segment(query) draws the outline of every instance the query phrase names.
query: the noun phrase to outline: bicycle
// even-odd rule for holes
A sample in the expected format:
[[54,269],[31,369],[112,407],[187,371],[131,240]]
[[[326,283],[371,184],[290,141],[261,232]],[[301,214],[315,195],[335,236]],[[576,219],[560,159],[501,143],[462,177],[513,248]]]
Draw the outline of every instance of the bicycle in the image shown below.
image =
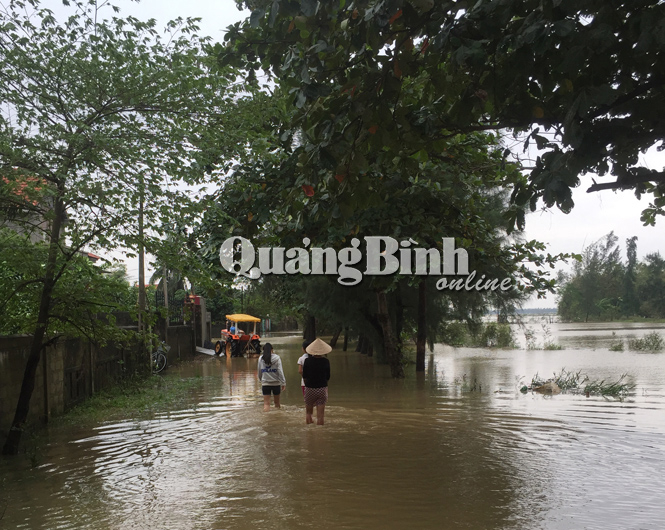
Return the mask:
[[152,372],[155,374],[159,373],[166,367],[167,363],[167,357],[166,355],[171,348],[166,343],[162,342],[155,351],[151,353],[152,367]]

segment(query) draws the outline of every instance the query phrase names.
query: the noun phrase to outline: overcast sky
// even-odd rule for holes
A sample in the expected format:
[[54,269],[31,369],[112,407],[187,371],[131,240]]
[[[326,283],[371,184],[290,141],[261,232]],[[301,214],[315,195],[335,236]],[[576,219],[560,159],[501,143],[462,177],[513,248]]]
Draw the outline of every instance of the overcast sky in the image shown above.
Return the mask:
[[[644,227],[639,219],[641,210],[648,206],[648,197],[638,201],[631,191],[618,192],[604,191],[589,194],[585,191],[591,183],[590,176],[582,177],[582,184],[574,193],[575,207],[571,213],[566,215],[557,210],[534,213],[527,218],[526,238],[537,239],[548,244],[550,253],[569,252],[580,253],[585,247],[613,230],[618,237],[625,255],[625,239],[638,235],[638,258],[643,258],[647,253],[660,251],[665,219],[654,227]],[[221,41],[226,27],[248,15],[237,10],[234,0],[189,0],[185,2],[173,0],[144,0],[140,3],[116,0],[115,4],[121,8],[121,16],[132,15],[143,20],[154,17],[160,23],[179,17],[200,17],[201,33]],[[651,153],[645,160],[651,169],[660,169],[664,166],[663,157]],[[526,307],[552,307],[556,304],[554,296],[544,300],[531,300]],[[59,0],[52,0],[43,4],[57,11],[61,9]],[[137,267],[129,262],[128,270],[131,277],[136,277]]]

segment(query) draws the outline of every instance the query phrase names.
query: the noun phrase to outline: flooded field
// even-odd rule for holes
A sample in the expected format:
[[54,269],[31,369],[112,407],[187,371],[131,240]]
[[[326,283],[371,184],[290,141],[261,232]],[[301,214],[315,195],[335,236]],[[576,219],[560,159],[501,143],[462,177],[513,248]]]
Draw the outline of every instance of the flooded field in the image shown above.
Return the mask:
[[[123,421],[65,429],[51,428],[33,468],[27,457],[0,460],[0,529],[296,529],[305,528],[368,529],[645,529],[662,530],[665,521],[665,353],[609,352],[610,342],[639,337],[659,326],[604,324],[548,324],[544,329],[538,321],[531,324],[541,342],[545,333],[565,348],[559,351],[450,348],[439,344],[428,358],[426,373],[417,377],[411,367],[407,380],[394,381],[386,367],[353,351],[331,353],[330,397],[325,426],[306,426],[296,360],[300,354],[298,337],[275,337],[271,341],[283,359],[288,383],[281,410],[264,413],[255,369],[257,360],[204,358],[200,362],[168,368],[185,376],[202,375],[202,385],[182,408],[144,421]],[[566,394],[546,396],[518,391],[537,373],[546,378],[563,368],[610,381],[625,373],[634,388],[625,399]],[[522,330],[515,331],[524,346]]]

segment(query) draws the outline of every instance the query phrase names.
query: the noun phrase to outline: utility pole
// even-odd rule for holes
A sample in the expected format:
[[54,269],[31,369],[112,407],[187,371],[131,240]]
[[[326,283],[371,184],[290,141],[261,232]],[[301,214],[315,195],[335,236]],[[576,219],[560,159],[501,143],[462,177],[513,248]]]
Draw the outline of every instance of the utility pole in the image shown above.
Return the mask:
[[[145,341],[146,321],[145,317],[146,303],[145,280],[145,266],[144,261],[145,257],[144,240],[144,181],[142,173],[139,179],[139,199],[138,232],[138,244],[139,248],[138,259],[139,266],[138,275],[138,331],[141,336],[144,347]],[[148,367],[150,364],[150,359],[148,359]],[[148,348],[148,355],[150,353]]]
[[167,281],[167,269],[164,265],[163,272],[163,286],[164,304],[166,312],[164,330],[164,341],[166,342],[168,339],[168,330],[170,317],[169,312],[168,288]]
[[138,260],[138,322],[139,332],[142,332],[145,324],[144,313],[146,305],[145,280],[144,259],[144,238],[143,215],[143,193],[141,190],[140,195],[139,211],[138,224],[139,247]]

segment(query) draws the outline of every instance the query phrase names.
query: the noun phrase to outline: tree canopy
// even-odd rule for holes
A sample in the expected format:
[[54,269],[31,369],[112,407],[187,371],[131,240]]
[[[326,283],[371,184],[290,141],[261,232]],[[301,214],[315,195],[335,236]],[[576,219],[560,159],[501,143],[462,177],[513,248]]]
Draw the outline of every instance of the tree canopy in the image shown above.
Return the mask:
[[[318,147],[301,156],[302,168],[314,158],[326,163],[331,173],[350,180],[348,186],[353,189],[356,175],[379,158],[395,161],[407,171],[414,171],[411,156],[443,156],[445,140],[455,134],[481,130],[511,130],[544,151],[530,167],[530,179],[513,183],[513,203],[535,209],[539,201],[567,212],[573,207],[571,190],[585,173],[614,176],[616,180],[592,185],[589,189],[632,188],[638,194],[653,192],[655,201],[643,212],[643,220],[651,225],[662,211],[665,174],[644,164],[639,155],[663,142],[663,58],[665,7],[659,0],[589,1],[556,0],[435,2],[428,0],[374,0],[330,2],[279,0],[244,2],[253,12],[248,22],[236,24],[225,36],[230,46],[216,48],[221,63],[262,69],[280,80],[292,94],[300,112],[295,122]],[[423,88],[421,97],[409,101],[410,87],[416,78]],[[509,217],[521,227],[524,221],[523,208],[514,208]],[[380,145],[380,151],[368,156],[369,145]]]
[[[288,96],[292,104],[275,113],[279,132],[273,137],[271,156],[237,166],[220,191],[221,209],[237,221],[233,233],[262,238],[261,244],[279,241],[279,247],[300,246],[304,237],[316,246],[341,248],[355,237],[377,235],[413,240],[426,247],[442,248],[442,237],[454,237],[458,247],[468,249],[478,276],[523,278],[530,288],[542,292],[552,286],[542,269],[534,272],[523,265],[525,260],[549,265],[558,258],[543,255],[537,242],[522,243],[506,237],[514,219],[523,215],[523,206],[508,203],[506,190],[527,184],[518,167],[506,160],[508,152],[500,137],[477,125],[449,129],[443,120],[448,116],[435,97],[431,81],[424,73],[401,66],[397,53],[418,54],[413,44],[403,52],[389,31],[394,21],[385,20],[386,36],[368,13],[367,31],[351,35],[348,21],[333,16],[344,10],[343,4],[313,4],[313,13],[306,12],[312,5],[275,2],[267,20],[257,8],[249,22],[228,32],[228,47],[215,46],[220,66],[233,65],[252,72],[260,67],[272,74],[279,86],[273,91],[280,102]],[[403,288],[398,277],[366,279],[365,292],[348,295],[365,302],[364,312],[370,324],[373,316],[383,332],[382,346],[396,376],[403,375],[399,351],[389,344],[398,340],[403,318],[388,319],[389,314],[404,314],[397,296]],[[455,301],[468,308],[457,313],[470,318],[489,302],[486,297],[471,304],[471,293]],[[448,67],[440,58],[432,58],[441,71]],[[315,301],[308,308],[331,313]],[[372,40],[374,36],[393,39],[390,44]],[[411,278],[407,286],[414,289],[421,279]],[[349,16],[361,19],[355,9]],[[325,289],[329,296],[336,288]]]

